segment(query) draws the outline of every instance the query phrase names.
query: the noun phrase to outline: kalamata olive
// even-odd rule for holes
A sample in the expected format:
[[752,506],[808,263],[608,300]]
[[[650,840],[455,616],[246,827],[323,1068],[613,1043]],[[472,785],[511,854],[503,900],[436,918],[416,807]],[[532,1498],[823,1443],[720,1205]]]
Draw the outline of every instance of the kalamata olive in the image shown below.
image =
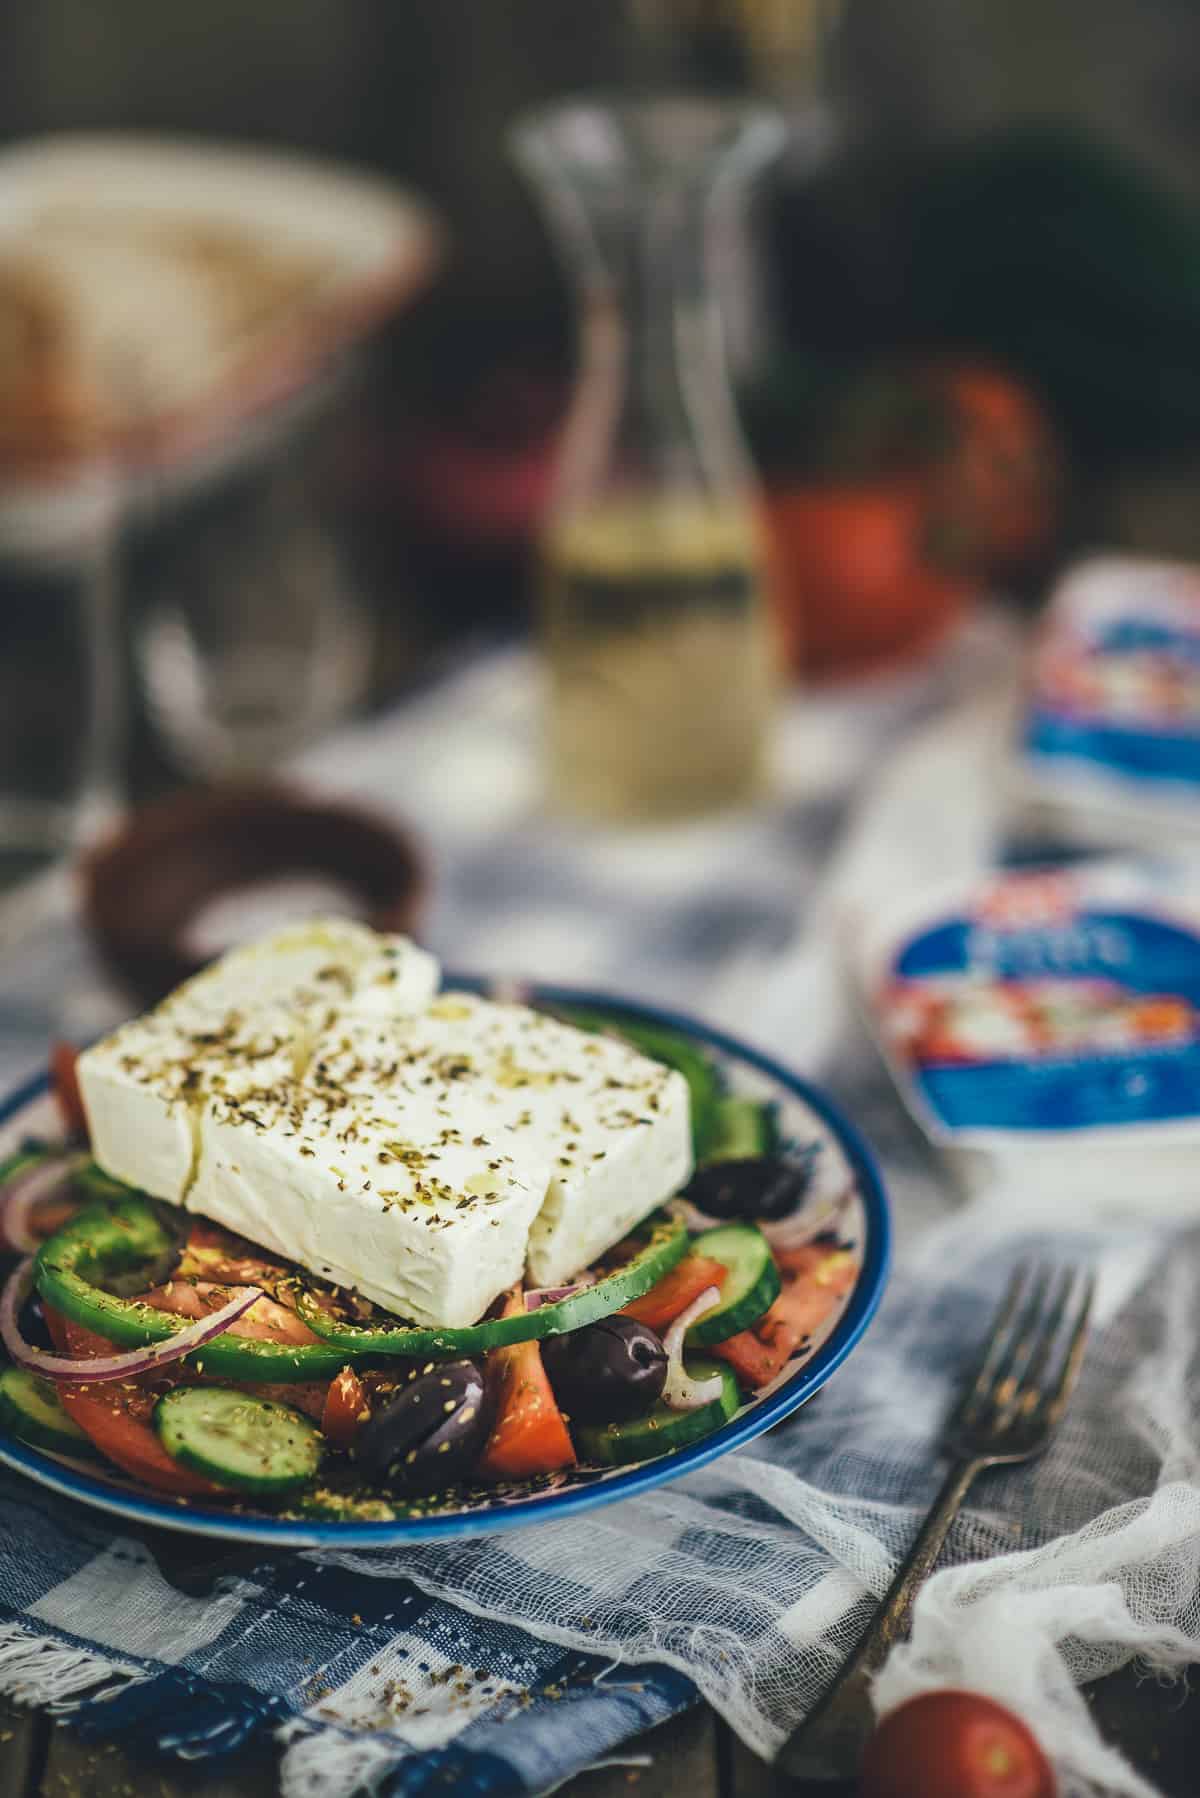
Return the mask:
[[775,1221],[791,1215],[802,1203],[812,1182],[815,1157],[814,1148],[786,1154],[712,1163],[696,1169],[682,1195],[706,1215],[722,1220]]
[[611,1422],[639,1416],[650,1410],[660,1395],[667,1375],[667,1355],[660,1338],[649,1327],[631,1318],[613,1315],[574,1332],[547,1338],[542,1344],[543,1361],[556,1397],[570,1417],[586,1422]]
[[482,1450],[488,1430],[482,1373],[469,1359],[436,1365],[429,1371],[415,1374],[392,1395],[383,1398],[357,1436],[354,1449],[355,1458],[368,1472],[407,1492],[427,1492],[441,1489],[472,1470]]

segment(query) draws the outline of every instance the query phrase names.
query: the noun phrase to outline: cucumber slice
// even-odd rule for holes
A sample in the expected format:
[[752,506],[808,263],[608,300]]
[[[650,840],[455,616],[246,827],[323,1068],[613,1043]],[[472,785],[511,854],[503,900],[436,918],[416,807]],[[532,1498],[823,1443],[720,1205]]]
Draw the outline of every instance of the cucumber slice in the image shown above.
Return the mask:
[[606,1465],[633,1463],[673,1451],[716,1430],[736,1414],[741,1402],[736,1378],[729,1367],[704,1357],[686,1363],[689,1375],[699,1380],[720,1373],[723,1388],[719,1397],[693,1411],[674,1411],[659,1403],[644,1417],[605,1425],[578,1425],[573,1432],[583,1460]]
[[700,1047],[685,1035],[615,1010],[610,1012],[572,1008],[563,1008],[561,1015],[577,1028],[593,1033],[616,1033],[648,1058],[658,1061],[682,1074],[689,1088],[693,1151],[697,1161],[708,1159],[716,1132],[718,1110],[724,1090],[719,1071]]
[[291,1407],[228,1388],[193,1386],[175,1388],[160,1399],[154,1410],[154,1424],[162,1444],[173,1459],[225,1486],[259,1495],[285,1493],[308,1483],[315,1475],[321,1462],[323,1438],[311,1421]]
[[692,1252],[721,1262],[729,1270],[721,1289],[722,1304],[699,1319],[687,1333],[686,1341],[693,1346],[714,1345],[752,1326],[779,1296],[781,1281],[767,1238],[751,1224],[731,1223],[703,1232],[692,1239]]
[[7,1366],[0,1373],[0,1430],[31,1446],[90,1460],[98,1458],[90,1440],[63,1409],[52,1382],[21,1368]]
[[776,1108],[772,1102],[761,1102],[734,1095],[726,1095],[718,1101],[714,1117],[712,1134],[705,1160],[709,1162],[756,1159],[774,1153],[778,1146],[778,1130]]

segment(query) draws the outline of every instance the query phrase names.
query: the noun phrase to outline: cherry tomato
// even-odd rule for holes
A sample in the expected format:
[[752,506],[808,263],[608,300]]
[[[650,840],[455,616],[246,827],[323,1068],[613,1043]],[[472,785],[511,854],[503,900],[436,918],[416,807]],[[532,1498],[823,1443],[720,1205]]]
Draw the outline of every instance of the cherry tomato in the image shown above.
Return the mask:
[[362,1383],[352,1368],[347,1365],[330,1383],[326,1393],[320,1421],[322,1432],[337,1448],[348,1449],[352,1444],[361,1426],[371,1415],[366,1393]]
[[946,1690],[924,1693],[897,1708],[883,1719],[869,1743],[860,1774],[860,1798],[1055,1798],[1056,1781],[1045,1755],[1027,1726],[1014,1714],[988,1698],[970,1692]]
[[77,1077],[78,1051],[74,1045],[64,1040],[54,1042],[51,1053],[51,1078],[56,1101],[65,1127],[70,1136],[86,1135],[87,1123]]

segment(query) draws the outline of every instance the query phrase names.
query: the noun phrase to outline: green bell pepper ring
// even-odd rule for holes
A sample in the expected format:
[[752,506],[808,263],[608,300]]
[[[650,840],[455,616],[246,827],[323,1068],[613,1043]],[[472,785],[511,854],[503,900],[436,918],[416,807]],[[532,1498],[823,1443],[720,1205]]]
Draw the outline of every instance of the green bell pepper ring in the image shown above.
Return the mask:
[[129,1196],[138,1190],[105,1174],[94,1160],[89,1160],[80,1168],[75,1176],[75,1183],[89,1198],[111,1200]]
[[[120,1348],[136,1348],[166,1341],[182,1327],[184,1321],[140,1301],[123,1299],[103,1289],[103,1283],[159,1262],[172,1251],[172,1238],[150,1200],[135,1194],[115,1201],[90,1203],[41,1247],[35,1259],[35,1282],[40,1297],[53,1309]],[[261,1382],[294,1382],[331,1379],[346,1365],[347,1355],[325,1343],[287,1344],[240,1337],[226,1331],[184,1359],[214,1377]]]
[[515,1343],[575,1331],[617,1311],[651,1289],[684,1256],[690,1240],[685,1226],[671,1217],[656,1215],[636,1253],[612,1273],[568,1297],[510,1317],[486,1319],[466,1328],[431,1328],[350,1324],[331,1317],[311,1292],[302,1289],[297,1297],[297,1312],[310,1329],[346,1355],[419,1357],[424,1359],[457,1358]]

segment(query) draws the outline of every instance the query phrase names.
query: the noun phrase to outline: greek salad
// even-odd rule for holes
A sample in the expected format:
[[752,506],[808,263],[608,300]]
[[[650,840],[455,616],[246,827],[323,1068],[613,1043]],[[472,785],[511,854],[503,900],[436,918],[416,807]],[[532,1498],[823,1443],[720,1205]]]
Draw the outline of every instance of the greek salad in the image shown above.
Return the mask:
[[315,942],[275,941],[227,958],[149,1015],[81,1055],[60,1047],[52,1064],[64,1140],[26,1142],[0,1168],[0,1233],[15,1263],[0,1296],[0,1429],[43,1451],[194,1504],[340,1519],[383,1519],[446,1506],[459,1493],[542,1482],[578,1466],[603,1469],[668,1453],[719,1428],[830,1325],[858,1278],[858,1253],[839,1232],[840,1195],[822,1175],[820,1144],[782,1141],[772,1105],[728,1091],[716,1063],[692,1038],[620,1009],[568,1013],[427,990],[438,978],[410,944],[323,925]]

